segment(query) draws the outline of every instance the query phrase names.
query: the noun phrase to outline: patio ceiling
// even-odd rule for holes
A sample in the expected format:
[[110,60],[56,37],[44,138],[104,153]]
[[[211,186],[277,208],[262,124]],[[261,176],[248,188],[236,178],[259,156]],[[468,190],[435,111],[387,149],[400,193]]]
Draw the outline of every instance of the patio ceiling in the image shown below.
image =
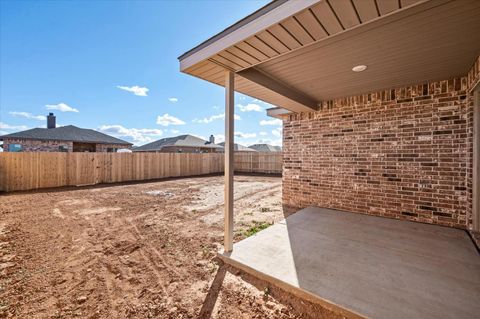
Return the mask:
[[[179,57],[181,71],[214,83],[224,86],[226,69],[235,72],[235,90],[294,112],[315,110],[320,101],[406,85],[445,79],[466,74],[480,50],[480,1],[474,0],[453,1],[449,0],[301,0],[293,1],[277,0]],[[359,73],[351,72],[355,65],[367,65],[367,70]]]

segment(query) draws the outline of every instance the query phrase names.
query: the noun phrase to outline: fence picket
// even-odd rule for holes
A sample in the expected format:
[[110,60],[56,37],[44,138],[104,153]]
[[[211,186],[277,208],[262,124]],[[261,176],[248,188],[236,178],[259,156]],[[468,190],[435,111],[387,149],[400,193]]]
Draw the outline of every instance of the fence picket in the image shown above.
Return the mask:
[[[224,167],[223,154],[219,153],[196,154],[184,153],[32,153],[11,153],[5,152],[0,154],[0,191],[27,190],[54,187],[84,185],[140,180],[158,179],[170,177],[203,175],[223,172]],[[243,153],[237,152],[235,156],[235,172],[254,173],[281,174],[282,170],[282,153]]]

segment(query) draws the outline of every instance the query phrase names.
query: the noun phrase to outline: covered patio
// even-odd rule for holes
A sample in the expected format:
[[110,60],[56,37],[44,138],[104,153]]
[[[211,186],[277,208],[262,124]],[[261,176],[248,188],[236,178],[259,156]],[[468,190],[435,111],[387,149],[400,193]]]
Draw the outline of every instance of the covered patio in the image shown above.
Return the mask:
[[480,260],[477,250],[466,232],[456,229],[320,208],[309,207],[289,216],[283,221],[253,236],[234,244],[233,251],[220,254],[220,258],[226,263],[298,296],[318,303],[326,308],[351,318],[475,318],[480,312]]
[[[225,88],[225,228],[224,251],[218,255],[225,263],[300,297],[310,300],[347,318],[473,318],[480,312],[480,256],[472,238],[480,232],[480,133],[480,2],[473,0],[456,1],[446,0],[278,0],[272,2],[179,57],[181,71]],[[284,221],[233,245],[233,163],[235,90],[274,105],[266,114],[283,120],[283,204],[300,210]]]

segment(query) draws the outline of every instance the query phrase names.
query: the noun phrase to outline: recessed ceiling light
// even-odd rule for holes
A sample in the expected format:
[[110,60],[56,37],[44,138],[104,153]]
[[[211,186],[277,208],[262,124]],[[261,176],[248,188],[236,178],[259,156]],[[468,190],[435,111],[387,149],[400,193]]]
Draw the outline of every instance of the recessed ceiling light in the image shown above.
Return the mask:
[[367,66],[365,65],[356,65],[358,66],[354,66],[352,69],[352,71],[357,72],[361,72],[367,69]]

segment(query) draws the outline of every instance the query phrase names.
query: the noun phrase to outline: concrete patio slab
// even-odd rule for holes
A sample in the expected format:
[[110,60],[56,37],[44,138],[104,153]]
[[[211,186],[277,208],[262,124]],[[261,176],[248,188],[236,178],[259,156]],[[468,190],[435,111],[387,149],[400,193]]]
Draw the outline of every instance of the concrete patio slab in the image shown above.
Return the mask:
[[281,222],[235,244],[232,252],[220,254],[220,258],[226,263],[280,287],[298,296],[312,300],[349,317],[393,318],[476,318],[480,313],[480,256],[467,233],[463,230],[319,208],[310,207],[293,214]]

